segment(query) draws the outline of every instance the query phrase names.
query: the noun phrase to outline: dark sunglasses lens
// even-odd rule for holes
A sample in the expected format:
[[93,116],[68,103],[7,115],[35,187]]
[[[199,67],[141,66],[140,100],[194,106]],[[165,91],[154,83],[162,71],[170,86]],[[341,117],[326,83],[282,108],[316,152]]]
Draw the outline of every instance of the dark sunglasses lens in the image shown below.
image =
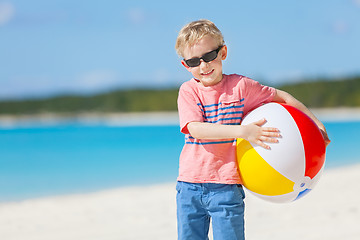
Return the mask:
[[214,58],[215,60],[218,54],[217,50],[213,50],[215,51],[212,51],[204,55],[202,58],[205,62],[209,62],[214,60]]
[[205,54],[200,58],[194,58],[186,60],[185,61],[186,65],[190,67],[195,67],[200,65],[200,61],[202,58],[205,62],[209,62],[212,61],[217,58],[219,50],[222,48],[220,47],[217,49],[212,51]]
[[200,58],[195,58],[191,59],[185,60],[185,63],[190,67],[195,67],[199,65],[200,65]]

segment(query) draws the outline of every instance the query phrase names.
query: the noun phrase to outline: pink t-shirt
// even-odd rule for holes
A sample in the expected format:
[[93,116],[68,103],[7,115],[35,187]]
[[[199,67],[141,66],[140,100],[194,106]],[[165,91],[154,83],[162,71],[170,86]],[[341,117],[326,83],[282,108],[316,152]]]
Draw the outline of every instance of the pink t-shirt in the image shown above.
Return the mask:
[[234,125],[239,125],[246,113],[264,103],[270,102],[275,94],[276,89],[265,86],[249,78],[235,74],[229,75],[224,74],[221,82],[213,86],[205,87],[196,80],[192,79],[186,82],[180,87],[178,99],[178,106],[180,121],[181,132],[185,134],[185,143],[180,156],[178,181],[198,183],[242,184],[238,170],[235,151],[236,145],[236,139],[225,139],[207,140],[195,139],[188,133],[187,124],[191,122],[207,122],[219,124]]

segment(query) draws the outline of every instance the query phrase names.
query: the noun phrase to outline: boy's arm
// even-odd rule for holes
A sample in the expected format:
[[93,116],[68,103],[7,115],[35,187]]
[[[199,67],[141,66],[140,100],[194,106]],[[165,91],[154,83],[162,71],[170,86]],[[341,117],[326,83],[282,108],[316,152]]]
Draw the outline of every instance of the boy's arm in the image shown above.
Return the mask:
[[[256,122],[246,125],[223,125],[211,123],[197,122],[191,122],[186,126],[191,136],[198,139],[214,139],[237,138],[243,138],[249,141],[257,144],[267,149],[271,148],[263,142],[279,142],[275,137],[280,137],[279,130],[275,128],[267,127],[260,127],[266,122],[265,118]],[[276,93],[273,99],[274,102],[284,103],[292,106],[300,110],[309,116],[317,125],[321,131],[323,135],[326,147],[330,142],[325,127],[307,107],[288,93],[280,90],[276,90]]]
[[246,125],[224,125],[211,123],[199,122],[191,122],[186,126],[191,136],[198,139],[215,139],[238,138],[243,138],[249,141],[257,144],[267,149],[271,148],[263,142],[272,142],[274,143],[279,141],[274,137],[280,137],[279,130],[275,128],[269,127],[260,127],[266,122],[265,118],[256,122]]
[[274,102],[284,103],[294,107],[305,113],[307,115],[315,122],[321,131],[323,135],[326,147],[330,142],[331,142],[327,134],[325,127],[321,121],[316,118],[316,117],[305,105],[295,98],[290,94],[284,91],[276,89],[276,93],[273,99]]

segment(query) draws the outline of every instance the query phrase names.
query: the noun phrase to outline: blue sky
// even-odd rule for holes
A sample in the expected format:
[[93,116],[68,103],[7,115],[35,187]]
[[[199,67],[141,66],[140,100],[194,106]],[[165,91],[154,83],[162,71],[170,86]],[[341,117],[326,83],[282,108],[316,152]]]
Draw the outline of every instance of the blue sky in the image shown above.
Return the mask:
[[360,74],[360,0],[321,0],[225,1],[130,1],[108,0],[103,1],[83,0],[0,0],[0,99],[37,97],[68,93],[92,93],[117,88],[142,87],[160,87],[177,86],[192,76],[182,67],[174,49],[174,45],[177,34],[181,27],[190,21],[205,18],[212,20],[222,31],[229,50],[228,58],[224,63],[224,72],[242,74],[271,85],[296,81],[302,78],[337,77]]

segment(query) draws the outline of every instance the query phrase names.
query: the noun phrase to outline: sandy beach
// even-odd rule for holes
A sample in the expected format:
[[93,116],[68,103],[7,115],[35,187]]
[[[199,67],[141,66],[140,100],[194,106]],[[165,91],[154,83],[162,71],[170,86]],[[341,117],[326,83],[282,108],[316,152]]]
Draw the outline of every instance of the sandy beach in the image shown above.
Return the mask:
[[[176,213],[175,198],[176,194],[175,183],[171,183],[144,187],[128,187],[87,194],[50,197],[38,199],[34,199],[18,202],[0,203],[0,239],[9,240],[97,240],[133,240],[137,239],[160,240],[176,239]],[[246,199],[246,233],[247,239],[255,240],[274,239],[296,239],[323,240],[339,239],[354,240],[360,238],[360,196],[358,184],[360,180],[360,165],[350,166],[326,170],[316,188],[305,197],[295,202],[287,204],[275,204],[260,200],[248,193]]]

